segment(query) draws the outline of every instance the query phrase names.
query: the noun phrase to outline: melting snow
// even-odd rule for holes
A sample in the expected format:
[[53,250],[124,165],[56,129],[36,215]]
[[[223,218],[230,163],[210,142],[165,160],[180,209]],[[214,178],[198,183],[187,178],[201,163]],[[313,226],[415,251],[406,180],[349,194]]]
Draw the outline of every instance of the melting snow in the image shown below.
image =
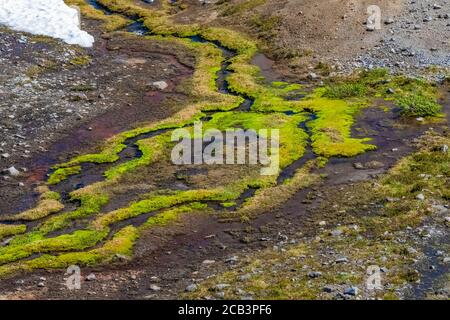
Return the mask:
[[94,38],[86,32],[80,29],[80,18],[77,10],[66,5],[63,0],[0,0],[0,23],[15,30],[35,34],[48,36],[64,40],[67,44],[76,44],[85,47],[91,47],[94,42]]

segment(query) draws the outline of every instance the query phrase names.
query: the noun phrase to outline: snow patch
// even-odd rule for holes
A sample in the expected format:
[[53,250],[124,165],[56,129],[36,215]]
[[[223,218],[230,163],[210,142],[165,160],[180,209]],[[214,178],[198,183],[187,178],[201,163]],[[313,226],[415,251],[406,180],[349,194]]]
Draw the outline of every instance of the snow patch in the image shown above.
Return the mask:
[[91,47],[94,42],[94,38],[86,32],[80,29],[80,20],[79,11],[66,5],[63,0],[0,0],[0,23],[14,30],[40,35],[44,35],[64,40],[67,44],[76,44],[85,47]]

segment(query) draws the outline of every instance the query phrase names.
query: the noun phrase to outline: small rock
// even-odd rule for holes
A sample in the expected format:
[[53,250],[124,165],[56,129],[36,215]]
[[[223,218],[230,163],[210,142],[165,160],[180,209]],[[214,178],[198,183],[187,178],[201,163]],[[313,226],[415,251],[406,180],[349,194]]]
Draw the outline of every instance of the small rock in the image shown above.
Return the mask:
[[228,263],[232,264],[237,262],[238,260],[238,256],[233,256],[228,258],[224,261],[227,263]]
[[319,224],[319,226],[326,226],[327,222],[326,224],[326,221],[320,221]]
[[394,23],[394,19],[392,18],[387,18],[384,22],[384,24],[389,25]]
[[384,167],[385,166],[384,163],[380,162],[381,161],[377,161],[373,160],[375,161],[371,161],[364,164],[364,167],[370,169],[379,169]]
[[43,282],[39,282],[37,286],[40,287],[45,287],[45,283]]
[[358,287],[352,286],[350,287],[349,287],[344,290],[344,294],[348,295],[355,296],[358,294]]
[[250,279],[252,275],[250,274],[243,274],[245,275],[240,275],[238,278],[239,281],[245,281]]
[[86,277],[87,282],[88,281],[92,281],[96,280],[96,278],[95,274],[92,273],[90,274]]
[[392,88],[388,88],[387,91],[388,94],[394,94],[395,92],[396,91]]
[[153,86],[158,89],[161,90],[165,90],[168,86],[167,82],[163,81],[155,81],[157,82],[153,82],[152,85]]
[[433,9],[438,10],[442,8],[442,6],[438,4],[434,3],[436,4],[433,4]]
[[356,162],[358,163],[354,163],[353,165],[355,169],[361,170],[365,169],[364,165],[362,163]]
[[4,170],[4,172],[12,176],[19,176],[20,174],[20,172],[13,166],[9,168]]
[[426,120],[422,117],[418,117],[417,119],[416,117],[416,121],[420,122],[424,122],[422,121]]
[[308,277],[313,279],[316,278],[320,277],[322,274],[323,273],[316,271],[312,271],[314,272],[309,272],[308,275]]
[[336,258],[335,263],[339,264],[340,263],[346,263],[348,262],[348,258],[344,257],[342,257],[337,259]]
[[0,156],[3,158],[5,158],[5,159],[10,157],[10,154],[8,153],[4,153]]
[[334,291],[335,289],[333,287],[329,286],[324,286],[322,290],[327,293],[330,293]]
[[231,286],[228,284],[218,284],[213,288],[217,291],[221,291]]
[[161,290],[162,289],[158,286],[153,284],[154,285],[152,285],[148,288],[152,291],[155,291],[156,292]]
[[331,235],[335,237],[338,237],[342,235],[343,233],[343,231],[339,229],[334,229],[336,230],[331,231]]
[[185,290],[187,292],[193,292],[197,290],[198,286],[195,284],[191,284],[187,286]]
[[311,72],[311,73],[308,74],[308,78],[311,80],[316,80],[318,77],[316,73]]
[[444,145],[441,147],[441,151],[444,153],[447,153],[449,149],[449,146],[448,145]]
[[205,265],[210,265],[215,263],[215,260],[205,260],[201,263]]
[[219,299],[223,299],[225,297],[225,293],[223,292],[217,292],[216,294],[215,292],[215,297]]
[[417,200],[424,201],[425,200],[425,196],[421,193],[417,195],[416,198]]

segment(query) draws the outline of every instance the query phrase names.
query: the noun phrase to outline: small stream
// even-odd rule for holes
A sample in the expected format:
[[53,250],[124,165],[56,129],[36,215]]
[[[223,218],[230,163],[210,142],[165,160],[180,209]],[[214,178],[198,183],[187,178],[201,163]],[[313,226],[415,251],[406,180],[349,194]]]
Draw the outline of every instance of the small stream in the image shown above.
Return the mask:
[[[141,140],[157,136],[165,133],[172,129],[166,129],[148,132],[126,140],[124,143],[126,147],[118,154],[119,160],[113,163],[100,164],[88,163],[83,163],[81,173],[70,177],[66,180],[51,188],[61,193],[63,203],[68,210],[75,210],[80,203],[70,201],[69,196],[70,192],[104,180],[104,172],[113,166],[143,157],[136,143]],[[365,120],[363,115],[362,121],[367,121],[366,125],[373,128],[376,133],[373,137],[375,145],[380,146],[379,152],[387,152],[401,144],[403,140],[421,134],[425,129],[417,131],[417,127],[403,131],[394,128],[388,123],[389,129],[381,125],[381,121],[378,117],[380,115],[377,111],[377,121],[371,118],[371,113]],[[315,158],[311,145],[311,133],[309,122],[313,121],[318,117],[313,113],[308,111],[307,119],[298,125],[309,135],[303,156],[282,170],[277,180],[277,184],[282,184],[288,179],[292,178],[297,170],[303,166],[306,162]],[[212,44],[220,49],[225,60],[217,74],[216,85],[219,93],[239,96],[230,90],[227,79],[231,72],[229,68],[231,59],[235,57],[236,53],[226,48],[219,43],[206,40],[198,36],[188,37],[192,41]],[[344,170],[353,170],[352,163],[360,160],[368,160],[375,156],[372,151],[352,159],[344,158],[332,158],[326,170],[335,171],[340,168]],[[249,188],[236,200],[233,206],[225,208],[218,202],[208,202],[209,206],[218,211],[223,210],[235,211],[248,199],[254,196],[256,189]],[[141,36],[150,34],[148,29],[143,25],[142,21],[134,20],[124,30]],[[159,212],[151,212],[129,220],[123,221],[113,226],[114,229],[123,224],[141,225],[151,216]],[[245,101],[232,112],[250,112],[254,103],[254,99],[244,96],[241,96]],[[111,10],[101,5],[95,0],[88,0],[89,4],[108,15],[114,14]],[[209,121],[217,112],[205,112],[206,116],[201,121]],[[422,287],[415,288],[414,296],[419,296],[423,290]],[[66,233],[67,230],[60,230],[51,236]],[[255,59],[265,61],[263,55],[258,55]],[[152,6],[158,2],[142,1]],[[304,96],[299,94],[295,99],[300,99]],[[286,115],[294,115],[287,111]],[[28,224],[29,227],[37,222]],[[426,281],[427,288],[430,281]],[[267,69],[262,71],[270,73]],[[334,182],[339,184],[339,179]],[[394,161],[388,160],[388,164]],[[333,177],[328,180],[333,181]]]

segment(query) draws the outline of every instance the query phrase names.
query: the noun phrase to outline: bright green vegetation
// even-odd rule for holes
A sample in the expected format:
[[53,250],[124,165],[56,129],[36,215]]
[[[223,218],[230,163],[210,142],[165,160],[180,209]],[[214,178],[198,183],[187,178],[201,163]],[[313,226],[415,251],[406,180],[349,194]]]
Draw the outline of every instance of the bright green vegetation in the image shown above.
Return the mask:
[[81,166],[72,166],[74,167],[60,168],[58,169],[53,172],[50,176],[47,182],[50,185],[55,185],[68,178],[69,176],[81,173]]
[[[314,219],[318,225],[324,218],[327,224],[322,228],[315,226],[316,235],[303,237],[298,244],[284,246],[284,250],[266,249],[243,258],[241,263],[204,281],[196,292],[184,294],[183,298],[194,299],[214,296],[215,286],[221,283],[230,284],[224,291],[226,299],[241,299],[237,289],[249,293],[256,299],[333,299],[338,291],[327,293],[322,289],[326,286],[342,290],[350,286],[356,286],[363,291],[367,279],[366,268],[374,264],[387,269],[382,278],[383,290],[375,291],[364,297],[391,299],[399,299],[400,290],[407,284],[412,284],[419,279],[415,270],[414,262],[422,257],[421,248],[414,236],[408,236],[406,231],[409,227],[414,229],[433,219],[440,225],[442,217],[434,205],[446,203],[449,199],[450,153],[441,151],[442,145],[450,144],[450,137],[437,135],[431,132],[424,136],[418,143],[419,151],[403,159],[387,174],[376,182],[366,182],[346,187],[324,202],[317,210]],[[371,205],[381,204],[376,213],[366,214]],[[339,257],[346,257],[349,263],[329,263]],[[322,273],[319,277],[313,279],[307,275],[312,271]],[[425,194],[425,201],[418,200],[416,197],[419,192]],[[373,192],[363,195],[360,191],[368,188]],[[340,236],[332,235],[333,231],[340,231]],[[328,252],[336,253],[331,256]]]
[[441,110],[441,106],[434,100],[424,96],[420,94],[415,94],[404,97],[398,99],[398,106],[402,109],[402,113],[406,116],[421,116],[419,117],[436,116]]
[[26,226],[24,225],[8,225],[0,224],[0,240],[1,240],[6,237],[23,233],[27,232],[26,231]]
[[[196,25],[183,25],[172,23],[170,15],[170,4],[162,2],[162,10],[157,11],[141,7],[133,0],[99,0],[100,4],[121,15],[107,16],[80,1],[67,1],[79,5],[87,17],[105,22],[105,30],[114,30],[129,23],[123,16],[142,19],[153,35],[142,37],[142,41],[155,41],[181,44],[196,56],[196,68],[192,78],[183,88],[193,94],[189,104],[172,116],[159,122],[145,124],[135,129],[123,132],[106,141],[100,152],[82,155],[56,166],[48,181],[48,185],[58,184],[72,175],[80,174],[84,163],[113,163],[119,160],[119,153],[126,148],[127,140],[153,131],[156,136],[136,141],[142,157],[111,166],[104,173],[104,180],[70,193],[71,199],[80,203],[75,211],[63,211],[57,194],[45,191],[37,207],[14,216],[14,220],[43,220],[40,224],[25,233],[24,229],[0,229],[6,235],[17,234],[6,247],[0,248],[0,276],[40,268],[59,268],[74,264],[91,265],[113,261],[118,257],[131,255],[134,243],[145,229],[156,227],[162,227],[180,219],[182,215],[205,211],[209,202],[221,203],[225,207],[232,207],[243,193],[250,188],[257,189],[256,195],[248,200],[234,212],[226,213],[231,216],[248,219],[260,212],[274,209],[298,191],[318,181],[320,177],[311,173],[312,169],[325,165],[329,157],[342,156],[351,157],[376,148],[369,140],[352,138],[351,129],[356,115],[377,97],[399,101],[417,91],[430,99],[436,96],[435,90],[426,82],[391,76],[384,70],[375,70],[358,74],[351,79],[341,79],[310,92],[301,101],[289,100],[290,96],[302,89],[302,85],[279,82],[268,84],[261,78],[259,68],[251,64],[251,60],[258,50],[258,44],[241,33],[227,29]],[[166,190],[161,188],[133,198],[112,211],[104,209],[121,191],[126,193],[128,187],[159,182],[161,172],[169,176],[175,173],[169,156],[174,144],[170,139],[173,129],[182,128],[192,130],[192,125],[203,117],[207,111],[214,111],[210,121],[203,123],[204,130],[217,129],[222,132],[232,128],[251,129],[280,129],[280,169],[285,168],[304,156],[309,136],[301,124],[306,125],[311,133],[312,148],[318,157],[316,161],[309,162],[281,185],[277,184],[277,176],[261,176],[259,166],[215,168],[216,178],[204,179],[189,186],[189,190]],[[221,50],[211,43],[191,41],[187,36],[198,36],[232,50],[236,54],[230,61],[228,82],[230,90],[239,95],[231,95],[218,92],[216,85],[217,74],[225,60]],[[148,214],[152,214],[141,227],[128,226],[115,233],[115,224]],[[244,100],[244,96],[255,100],[250,112],[235,111]],[[83,228],[57,236],[51,234],[73,226],[75,222]],[[73,87],[74,91],[96,90],[90,85]],[[249,1],[248,5],[259,5],[264,1]],[[37,253],[44,255],[28,260],[23,260]],[[390,87],[395,88],[395,94],[387,93]],[[157,132],[164,129],[166,133]]]

